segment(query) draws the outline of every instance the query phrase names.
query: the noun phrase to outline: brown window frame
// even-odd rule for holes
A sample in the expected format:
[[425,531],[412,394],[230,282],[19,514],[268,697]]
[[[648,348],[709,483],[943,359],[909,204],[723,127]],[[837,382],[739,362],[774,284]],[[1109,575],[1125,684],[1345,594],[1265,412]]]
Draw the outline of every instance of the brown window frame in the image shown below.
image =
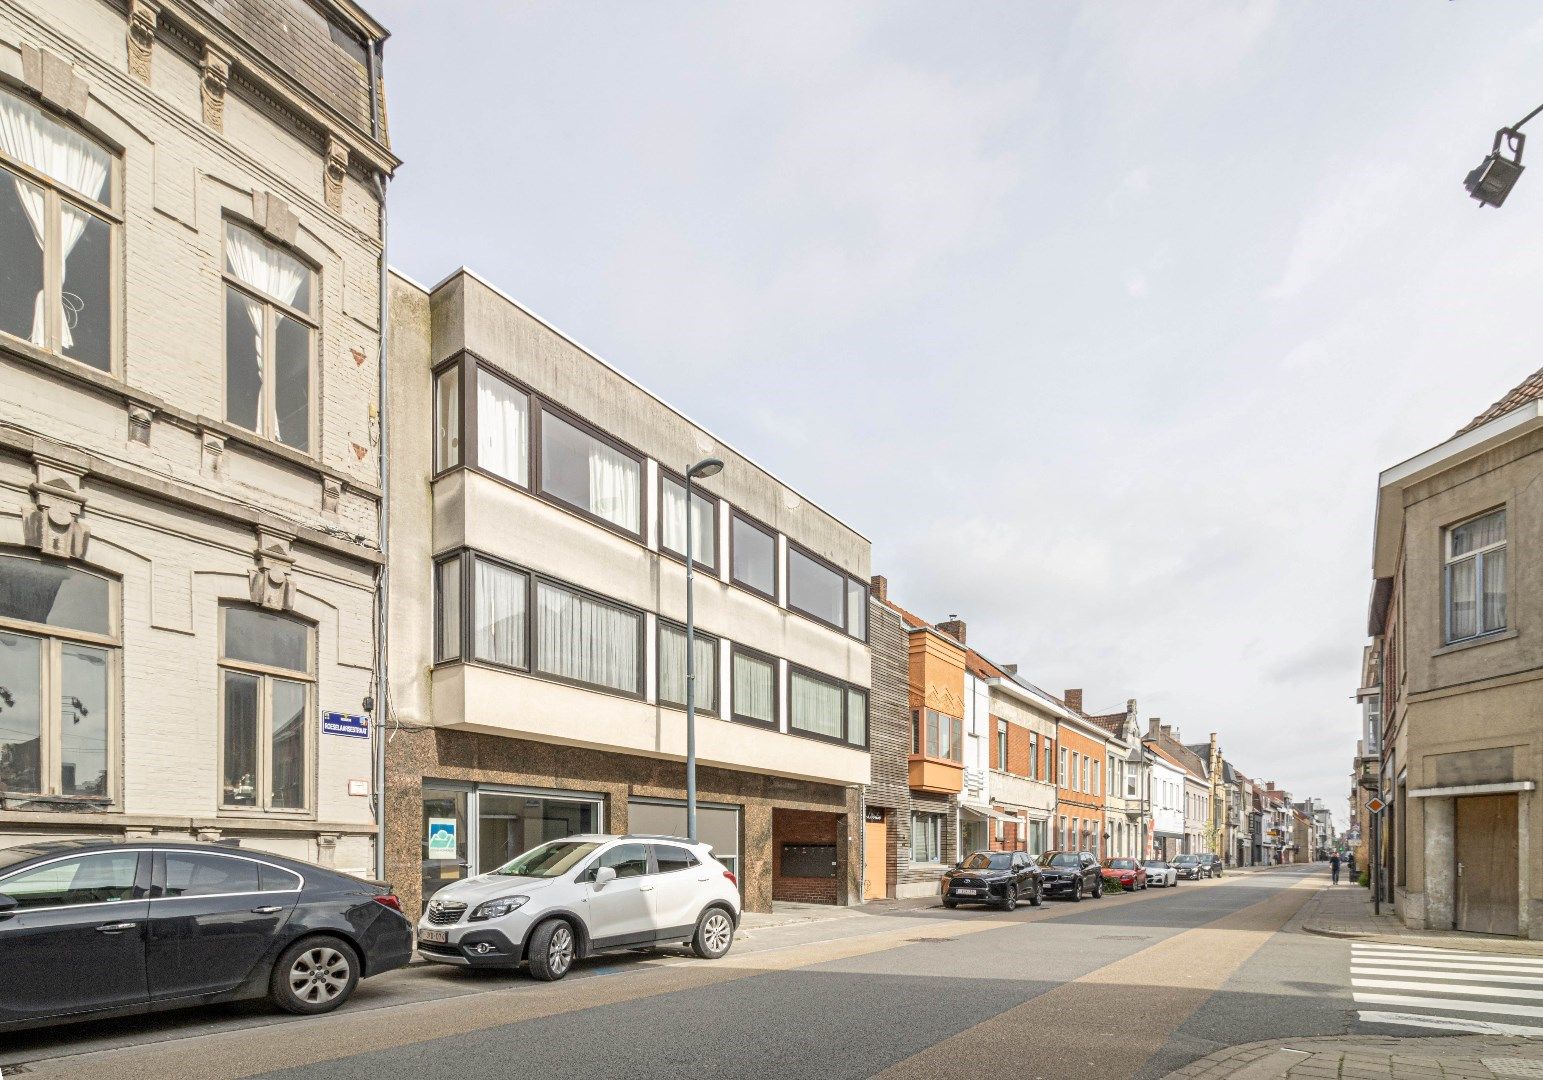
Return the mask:
[[[846,619],[848,607],[847,582],[856,578],[847,571],[790,538],[787,538],[788,562],[786,593],[786,609],[823,626],[847,634]],[[795,552],[834,574],[840,582],[840,599],[841,623],[834,623],[817,614],[798,607],[793,601],[792,593],[793,567],[792,557]]]
[[[773,730],[780,730],[783,693],[779,659],[772,655],[744,645],[736,641],[731,641],[729,675],[730,693],[726,711],[727,718],[733,721]],[[734,707],[733,697],[734,669],[734,658],[741,655],[758,662],[769,664],[772,670],[773,699],[772,704],[772,717],[769,721],[739,713]]]
[[[728,567],[730,584],[771,602],[775,605],[778,601],[778,593],[782,585],[782,572],[777,530],[737,507],[731,505]],[[734,572],[735,541],[734,530],[735,522],[742,522],[749,527],[770,537],[772,542],[773,574],[772,590],[767,592],[752,584],[738,578]]]
[[[659,524],[658,551],[681,565],[685,565],[685,553],[666,546],[663,529],[665,517],[664,503],[666,482],[670,481],[684,488],[685,477],[660,464],[658,468],[659,476],[658,489],[658,511],[657,516]],[[704,563],[694,552],[692,561],[695,568],[715,578],[720,574],[717,562],[721,546],[718,534],[721,512],[720,507],[723,501],[719,496],[703,489],[694,481],[690,490],[693,498],[700,497],[710,502],[712,507],[714,564]],[[690,528],[690,509],[688,505],[687,518],[687,527]]]
[[[661,707],[682,710],[687,707],[684,701],[677,702],[665,698],[662,694],[662,648],[660,644],[664,632],[667,628],[685,634],[684,623],[656,616],[655,641],[655,704]],[[715,674],[712,699],[705,704],[699,699],[695,706],[696,711],[715,717],[719,717],[723,682],[721,667],[721,636],[694,627],[693,634],[696,638],[713,641]]]

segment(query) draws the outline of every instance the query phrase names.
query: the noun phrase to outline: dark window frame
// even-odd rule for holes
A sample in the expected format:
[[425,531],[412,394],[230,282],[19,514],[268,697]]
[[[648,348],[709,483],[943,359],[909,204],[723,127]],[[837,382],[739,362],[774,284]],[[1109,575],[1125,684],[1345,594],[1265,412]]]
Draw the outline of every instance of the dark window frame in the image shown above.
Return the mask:
[[[655,703],[661,707],[684,711],[686,702],[676,702],[665,699],[662,695],[662,649],[660,641],[666,628],[685,633],[684,624],[656,615],[655,644]],[[711,640],[714,644],[714,658],[715,669],[714,690],[711,702],[705,705],[700,701],[696,702],[695,711],[716,717],[720,715],[720,705],[723,681],[721,667],[721,636],[698,629],[693,629],[694,637]]]
[[[848,588],[855,583],[860,589],[862,594],[863,626],[863,633],[859,635],[852,632],[850,625],[846,629],[846,633],[853,639],[867,644],[870,640],[871,626],[871,583],[863,580],[854,575],[847,574]],[[844,610],[850,622],[850,609],[844,606]]]
[[[847,580],[856,580],[850,573],[789,537],[787,539],[788,557],[786,609],[825,627],[847,634],[846,620],[847,610]],[[799,607],[793,601],[792,590],[793,567],[792,556],[795,552],[828,570],[840,580],[840,599],[841,623],[833,623],[819,615]]]
[[[730,696],[726,716],[733,721],[772,730],[780,730],[783,693],[779,659],[772,655],[741,644],[731,640],[730,663]],[[769,721],[739,713],[735,710],[732,696],[734,659],[740,655],[758,662],[769,664],[772,670],[772,717]]]
[[[529,579],[528,632],[530,674],[543,679],[575,687],[640,701],[647,700],[647,612],[597,592],[545,574],[524,570]],[[602,684],[589,682],[540,670],[536,631],[536,591],[541,584],[638,617],[636,674],[638,691],[631,692]]]
[[[658,511],[657,516],[659,524],[658,552],[684,567],[686,554],[666,546],[663,529],[665,515],[664,506],[666,480],[671,481],[685,488],[685,477],[660,463],[658,470],[659,474],[658,491]],[[718,532],[721,514],[720,506],[725,501],[719,496],[701,488],[697,482],[693,482],[691,492],[694,497],[699,496],[711,503],[713,516],[714,546],[713,552],[715,564],[719,554]],[[720,567],[705,563],[693,553],[692,562],[696,569],[718,579]],[[687,527],[690,528],[690,509],[688,504],[687,513]]]
[[[220,816],[271,816],[277,818],[316,818],[319,803],[320,723],[317,714],[320,697],[320,626],[316,621],[291,611],[280,613],[282,617],[306,628],[309,671],[272,666],[228,657],[225,650],[227,611],[245,609],[275,614],[246,601],[224,598],[217,601],[217,673],[216,804]],[[301,684],[305,687],[303,785],[301,807],[272,807],[272,761],[263,762],[273,740],[272,683],[276,680]],[[254,776],[254,789],[263,794],[252,804],[226,802],[226,709],[225,674],[253,677],[259,681],[259,701],[256,719],[257,772]]]
[[[868,703],[871,698],[871,690],[788,660],[788,734],[829,742],[855,749],[868,750],[870,734],[867,730],[867,720],[871,718],[871,708]],[[842,736],[838,737],[795,727],[792,709],[792,680],[795,673],[836,688],[840,692]],[[859,690],[865,697],[865,739],[861,744],[850,740],[849,689]]]
[[[779,592],[782,584],[782,572],[778,541],[779,531],[732,504],[730,510],[728,567],[730,584],[777,605]],[[737,520],[769,537],[772,541],[773,575],[772,590],[767,592],[735,576],[734,571],[735,542],[734,529]]]
[[[532,448],[530,460],[530,492],[550,504],[558,506],[613,533],[646,545],[650,520],[647,501],[647,455],[604,431],[592,423],[545,397],[533,394],[530,421]],[[543,447],[545,420],[548,413],[577,430],[631,459],[638,465],[639,472],[637,489],[639,528],[634,532],[545,489],[543,481],[544,457]]]

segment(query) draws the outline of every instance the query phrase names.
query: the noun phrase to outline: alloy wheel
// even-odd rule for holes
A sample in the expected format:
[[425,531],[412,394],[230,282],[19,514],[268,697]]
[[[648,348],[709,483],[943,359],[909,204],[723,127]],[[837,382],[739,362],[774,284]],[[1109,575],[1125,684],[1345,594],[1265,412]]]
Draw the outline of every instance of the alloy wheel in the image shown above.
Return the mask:
[[705,921],[702,928],[703,939],[709,951],[716,953],[726,952],[732,939],[732,928],[727,917],[720,912],[714,912]]
[[328,946],[320,946],[301,953],[292,964],[289,975],[289,985],[296,997],[310,1004],[318,1004],[336,999],[347,988],[351,972],[349,961],[340,951]]
[[566,972],[573,961],[574,949],[572,932],[565,924],[557,928],[552,935],[548,949],[548,966],[554,975],[560,976]]

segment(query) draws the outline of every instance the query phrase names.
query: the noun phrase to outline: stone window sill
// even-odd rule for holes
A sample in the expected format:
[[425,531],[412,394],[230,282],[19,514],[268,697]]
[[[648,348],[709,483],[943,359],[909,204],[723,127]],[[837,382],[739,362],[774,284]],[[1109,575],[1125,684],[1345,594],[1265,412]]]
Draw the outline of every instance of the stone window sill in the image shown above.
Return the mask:
[[1512,628],[1456,642],[1437,649],[1430,655],[1437,657],[1491,644],[1512,640],[1518,637],[1518,630]]

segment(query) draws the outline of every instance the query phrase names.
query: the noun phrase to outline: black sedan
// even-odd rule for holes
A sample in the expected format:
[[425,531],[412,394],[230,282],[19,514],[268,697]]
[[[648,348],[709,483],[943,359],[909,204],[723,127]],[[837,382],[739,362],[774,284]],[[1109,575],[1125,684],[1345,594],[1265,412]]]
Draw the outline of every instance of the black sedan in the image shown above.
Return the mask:
[[1182,854],[1172,859],[1172,865],[1176,871],[1179,878],[1189,880],[1197,880],[1211,877],[1209,863],[1202,861],[1203,857],[1195,854]]
[[1027,853],[981,851],[973,854],[943,875],[941,886],[944,906],[951,909],[962,903],[976,903],[996,905],[1010,911],[1016,908],[1020,900],[1026,900],[1033,907],[1042,903],[1041,872]]
[[282,1010],[315,1015],[337,1008],[350,996],[360,979],[407,965],[413,950],[413,929],[387,888],[341,873],[259,851],[209,844],[94,840],[33,843],[0,851],[0,1030],[266,996]]
[[1044,894],[1048,896],[1064,896],[1074,901],[1081,901],[1085,895],[1100,898],[1103,894],[1102,866],[1090,852],[1064,851],[1050,851],[1040,856],[1038,862],[1041,871]]

